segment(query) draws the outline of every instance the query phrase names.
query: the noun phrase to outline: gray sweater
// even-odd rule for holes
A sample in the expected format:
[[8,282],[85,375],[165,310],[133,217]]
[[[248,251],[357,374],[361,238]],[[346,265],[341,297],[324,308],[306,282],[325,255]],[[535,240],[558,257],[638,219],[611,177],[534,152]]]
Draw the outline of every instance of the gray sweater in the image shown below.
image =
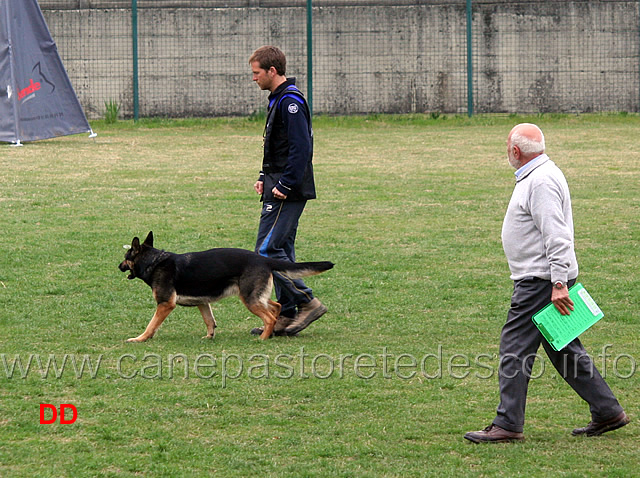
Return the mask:
[[565,282],[578,276],[578,266],[574,248],[574,232],[570,194],[567,182],[562,172],[544,153],[528,163],[516,173],[517,181],[504,219],[502,231],[502,243],[510,268],[512,281],[528,277],[536,277],[554,282],[561,281]]

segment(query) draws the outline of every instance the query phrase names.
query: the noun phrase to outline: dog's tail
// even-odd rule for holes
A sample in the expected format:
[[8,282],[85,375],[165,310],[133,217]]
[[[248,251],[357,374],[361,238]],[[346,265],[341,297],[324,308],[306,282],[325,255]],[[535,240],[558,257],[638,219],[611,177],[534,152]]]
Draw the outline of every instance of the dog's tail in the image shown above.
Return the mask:
[[279,272],[292,279],[297,279],[313,275],[316,275],[331,269],[334,267],[334,263],[328,261],[314,262],[303,262],[297,263],[278,260],[271,260],[270,265],[273,271]]

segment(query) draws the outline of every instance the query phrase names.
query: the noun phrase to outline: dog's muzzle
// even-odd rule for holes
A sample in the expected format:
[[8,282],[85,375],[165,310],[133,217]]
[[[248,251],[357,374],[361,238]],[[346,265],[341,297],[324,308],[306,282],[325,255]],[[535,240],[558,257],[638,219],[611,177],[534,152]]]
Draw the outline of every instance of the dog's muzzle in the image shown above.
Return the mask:
[[131,269],[127,261],[125,260],[119,265],[119,269],[123,272],[130,271],[130,273],[127,278],[130,280],[135,278],[135,275],[133,269]]

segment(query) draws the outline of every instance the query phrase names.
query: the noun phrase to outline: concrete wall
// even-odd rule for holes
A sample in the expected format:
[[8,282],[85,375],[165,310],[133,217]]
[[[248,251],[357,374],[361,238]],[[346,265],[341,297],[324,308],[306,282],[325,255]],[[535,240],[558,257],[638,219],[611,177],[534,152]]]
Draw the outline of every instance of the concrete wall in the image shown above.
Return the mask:
[[599,2],[549,2],[512,5],[500,2],[480,6],[474,15],[477,110],[481,111],[516,112],[520,110],[538,112],[640,111],[640,35],[638,6],[628,2],[603,1]]
[[[640,22],[637,1],[483,1],[473,2],[473,88],[475,112],[551,112],[640,111]],[[463,113],[467,111],[467,52],[465,0],[370,2],[314,0],[313,103],[315,113],[345,114],[430,112]],[[265,94],[252,84],[247,59],[262,44],[278,44],[288,56],[288,76],[296,76],[303,91],[307,89],[306,66],[306,2],[299,0],[139,0],[139,71],[141,115],[184,116],[246,115],[264,108]],[[117,100],[125,116],[133,114],[130,0],[41,0],[41,4],[50,29],[80,99],[89,117],[102,117],[106,100]]]

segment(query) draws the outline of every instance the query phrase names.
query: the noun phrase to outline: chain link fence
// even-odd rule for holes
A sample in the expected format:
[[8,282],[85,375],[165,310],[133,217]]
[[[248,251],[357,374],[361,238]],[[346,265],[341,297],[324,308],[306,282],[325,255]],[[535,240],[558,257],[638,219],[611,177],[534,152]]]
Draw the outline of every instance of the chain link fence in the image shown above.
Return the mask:
[[[89,119],[103,117],[107,101],[116,101],[124,117],[132,117],[137,106],[140,115],[173,117],[247,115],[261,110],[266,96],[252,83],[248,59],[255,49],[265,44],[278,45],[288,56],[287,76],[296,76],[303,92],[312,84],[314,113],[332,114],[397,113],[497,113],[598,112],[617,111],[640,112],[640,1],[589,1],[389,0],[314,0],[312,6],[312,45],[307,40],[308,13],[306,0],[70,0],[40,0],[40,4],[70,78]],[[312,77],[307,74],[308,49],[312,50]]]

